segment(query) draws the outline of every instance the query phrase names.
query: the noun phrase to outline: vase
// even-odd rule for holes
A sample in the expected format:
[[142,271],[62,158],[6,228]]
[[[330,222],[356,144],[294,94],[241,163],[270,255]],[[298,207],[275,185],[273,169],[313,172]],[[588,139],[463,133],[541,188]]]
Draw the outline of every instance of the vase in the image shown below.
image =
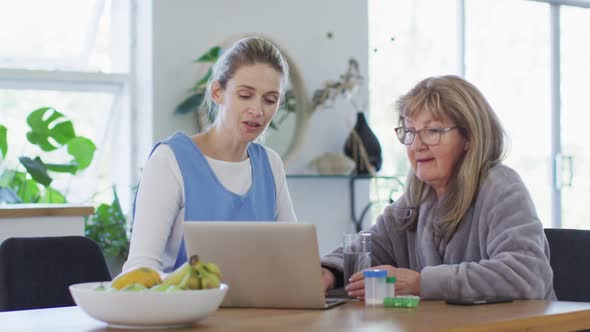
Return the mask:
[[355,126],[346,141],[344,147],[344,153],[353,160],[354,160],[356,165],[355,170],[355,174],[374,174],[380,170],[382,165],[382,153],[380,144],[376,136],[368,125],[365,117],[364,112],[358,112]]

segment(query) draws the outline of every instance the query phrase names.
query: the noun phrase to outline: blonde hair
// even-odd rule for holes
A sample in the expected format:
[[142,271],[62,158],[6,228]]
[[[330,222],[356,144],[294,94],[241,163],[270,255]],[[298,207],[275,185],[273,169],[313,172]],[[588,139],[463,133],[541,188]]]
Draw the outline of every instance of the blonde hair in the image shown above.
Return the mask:
[[209,112],[211,119],[215,119],[218,111],[217,105],[213,101],[211,95],[212,86],[215,81],[219,82],[221,88],[225,89],[228,81],[233,77],[238,69],[245,65],[266,64],[270,66],[282,75],[281,89],[280,93],[282,99],[289,80],[289,67],[286,60],[277,47],[267,40],[259,37],[247,37],[237,41],[228,49],[223,52],[212,68],[212,74],[208,81],[201,108]]
[[[459,128],[460,132],[469,142],[468,149],[459,162],[451,179],[448,184],[445,196],[438,207],[441,218],[433,224],[434,228],[435,239],[447,241],[451,238],[476,197],[480,185],[485,178],[489,169],[505,158],[504,131],[497,116],[481,92],[472,84],[460,77],[452,75],[443,76],[426,78],[398,100],[396,105],[399,112],[398,123],[403,126],[404,118],[409,117],[422,111],[430,112],[435,120],[440,120],[444,117],[449,118]],[[407,177],[405,193],[407,204],[411,207],[418,207],[422,200],[433,193],[433,188],[418,178],[411,169]],[[415,231],[418,221],[418,213],[415,213],[405,228]]]

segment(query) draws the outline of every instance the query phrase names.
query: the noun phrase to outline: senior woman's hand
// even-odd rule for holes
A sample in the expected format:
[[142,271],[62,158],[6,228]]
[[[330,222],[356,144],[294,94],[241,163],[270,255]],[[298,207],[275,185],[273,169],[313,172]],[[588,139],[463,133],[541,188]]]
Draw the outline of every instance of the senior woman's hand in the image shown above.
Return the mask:
[[324,290],[326,290],[330,288],[333,288],[335,283],[335,277],[331,271],[327,269],[322,267],[322,281],[324,286]]
[[[396,268],[390,265],[383,265],[379,266],[371,267],[371,269],[387,270],[387,275],[396,277],[395,290],[396,288],[396,294],[403,295],[419,295],[420,291],[420,273],[406,268]],[[362,299],[365,295],[365,289],[363,271],[353,274],[350,279],[350,283],[345,288],[349,296]]]

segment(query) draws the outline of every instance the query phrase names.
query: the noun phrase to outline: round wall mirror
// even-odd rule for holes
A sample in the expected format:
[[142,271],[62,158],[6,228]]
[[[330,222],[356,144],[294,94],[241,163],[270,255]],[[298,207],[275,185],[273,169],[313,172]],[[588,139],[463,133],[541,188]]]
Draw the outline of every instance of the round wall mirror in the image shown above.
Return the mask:
[[289,65],[290,72],[289,77],[289,83],[286,89],[283,105],[275,116],[272,123],[273,125],[269,127],[263,139],[263,143],[277,152],[282,157],[283,161],[286,166],[295,158],[303,140],[310,114],[310,110],[304,87],[303,81],[294,61],[287,55],[285,51],[281,50]]

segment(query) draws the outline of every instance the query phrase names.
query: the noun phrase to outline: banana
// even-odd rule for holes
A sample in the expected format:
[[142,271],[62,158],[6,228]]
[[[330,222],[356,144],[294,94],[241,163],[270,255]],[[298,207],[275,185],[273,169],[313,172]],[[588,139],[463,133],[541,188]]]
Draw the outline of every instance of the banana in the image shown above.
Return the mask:
[[[198,255],[192,255],[189,260],[190,265],[192,266],[198,276],[196,279],[192,276],[193,284],[189,288],[193,289],[197,289],[218,288],[220,284],[221,274],[219,267],[215,264],[210,262],[206,263],[201,261]],[[196,286],[197,282],[197,278],[199,286]]]
[[205,270],[205,268],[201,268],[199,271],[200,281],[201,279],[201,285],[202,289],[218,288],[220,285],[220,280],[218,276]]
[[182,290],[179,286],[170,284],[170,285],[159,284],[149,289],[150,291],[155,292],[165,292],[167,293],[174,292]]
[[116,289],[121,289],[132,284],[140,284],[148,288],[149,288],[157,284],[161,283],[160,274],[155,270],[151,268],[147,267],[140,267],[119,275],[111,282],[110,286]]
[[169,285],[169,287],[166,292],[168,293],[173,292],[182,291],[183,289],[175,285]]
[[208,270],[206,271],[215,275],[220,279],[221,279],[221,271],[219,267],[214,263],[210,262],[203,264],[205,269]]
[[196,270],[193,269],[187,284],[189,289],[201,289],[201,281],[198,274]]
[[216,264],[210,262],[206,263],[201,261],[198,255],[192,255],[189,260],[190,263],[196,272],[198,276],[199,284],[200,289],[214,288],[218,288],[220,284],[221,272],[219,268]]
[[189,289],[195,289],[218,288],[220,284],[221,274],[219,267],[215,264],[210,262],[206,263],[200,260],[199,255],[192,255],[187,261],[172,272],[162,281],[158,272],[150,268],[144,267],[132,270],[120,275],[111,282],[110,288],[117,290],[123,289],[128,290],[138,290],[148,288],[152,291],[158,292],[165,292]]
[[191,271],[193,271],[193,269],[189,262],[186,262],[180,266],[167,276],[162,282],[163,284],[168,285],[175,285],[180,286],[186,276],[190,276]]
[[133,291],[133,292],[146,290],[148,289],[145,285],[138,283],[135,283],[128,285],[121,289],[121,291]]
[[199,255],[191,255],[191,256],[188,260],[189,264],[196,270],[198,271],[203,265],[202,261],[200,259]]
[[173,285],[158,284],[150,288],[149,290],[153,292],[164,292],[168,291],[169,288],[175,286]]
[[198,255],[192,255],[188,262],[192,268],[191,267],[190,272],[185,275],[179,286],[184,289],[201,289],[201,279],[199,273],[200,270],[204,268],[203,263],[199,259]]
[[191,279],[192,276],[196,273],[194,269],[190,268],[188,273],[185,274],[182,280],[178,285],[180,288],[185,289],[189,289],[189,283]]

